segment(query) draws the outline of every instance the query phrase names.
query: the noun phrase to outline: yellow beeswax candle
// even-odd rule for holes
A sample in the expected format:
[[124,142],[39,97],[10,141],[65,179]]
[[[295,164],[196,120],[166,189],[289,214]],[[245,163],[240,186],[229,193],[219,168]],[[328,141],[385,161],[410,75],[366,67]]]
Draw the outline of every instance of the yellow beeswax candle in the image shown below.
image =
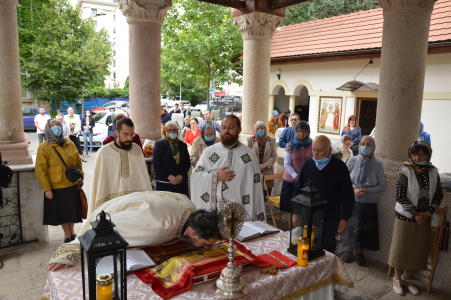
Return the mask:
[[315,228],[316,227],[312,226],[312,230],[310,242],[310,249],[314,250],[313,249],[314,239]]
[[297,264],[302,267],[306,267],[308,264],[309,243],[309,239],[305,237],[301,237],[303,238],[299,238],[298,247],[297,260]]
[[97,288],[97,300],[112,300],[113,298],[113,293],[112,276],[108,274],[98,275],[96,282]]

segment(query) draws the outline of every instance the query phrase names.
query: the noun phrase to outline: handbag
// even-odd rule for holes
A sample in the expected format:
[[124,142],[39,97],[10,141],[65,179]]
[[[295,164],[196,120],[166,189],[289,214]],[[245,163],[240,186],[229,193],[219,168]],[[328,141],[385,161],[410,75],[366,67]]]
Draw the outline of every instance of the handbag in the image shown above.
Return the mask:
[[60,158],[66,168],[66,170],[65,174],[68,180],[73,183],[77,182],[84,179],[82,173],[82,172],[78,166],[76,166],[68,168],[66,164],[63,159],[59,153],[56,149],[57,148],[53,148],[57,154]]
[[450,222],[448,221],[446,221],[446,215],[445,218],[445,225],[444,225],[440,243],[440,250],[445,252],[449,249],[448,248],[450,233]]
[[82,188],[79,188],[80,202],[82,214],[82,218],[84,219],[88,219],[87,218],[88,207],[87,198]]

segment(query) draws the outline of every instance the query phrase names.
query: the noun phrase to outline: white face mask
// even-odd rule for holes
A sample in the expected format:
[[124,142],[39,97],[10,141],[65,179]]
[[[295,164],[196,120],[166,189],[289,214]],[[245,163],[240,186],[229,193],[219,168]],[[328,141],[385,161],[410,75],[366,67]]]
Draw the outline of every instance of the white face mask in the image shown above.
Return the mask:
[[354,125],[355,127],[355,122],[350,122],[349,125],[353,127]]

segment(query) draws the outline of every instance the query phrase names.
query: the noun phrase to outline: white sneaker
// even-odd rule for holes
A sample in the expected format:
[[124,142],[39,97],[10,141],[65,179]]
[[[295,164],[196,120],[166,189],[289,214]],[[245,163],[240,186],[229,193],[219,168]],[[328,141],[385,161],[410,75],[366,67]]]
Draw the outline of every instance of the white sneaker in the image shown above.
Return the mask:
[[[402,282],[401,280],[396,280],[398,279],[393,278],[393,289],[395,293],[402,296],[403,295],[403,291]],[[397,284],[397,285],[394,284],[398,283]]]
[[418,295],[419,294],[419,290],[412,284],[410,280],[405,280],[402,275],[401,277],[402,283],[402,284],[406,285],[408,288],[409,292],[415,295]]

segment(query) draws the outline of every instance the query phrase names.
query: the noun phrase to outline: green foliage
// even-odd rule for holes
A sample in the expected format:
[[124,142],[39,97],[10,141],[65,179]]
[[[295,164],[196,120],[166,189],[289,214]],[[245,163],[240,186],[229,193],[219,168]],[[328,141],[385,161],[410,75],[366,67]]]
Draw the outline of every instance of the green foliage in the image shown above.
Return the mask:
[[128,90],[129,88],[129,77],[128,75],[124,83],[124,91],[125,89]]
[[81,96],[81,86],[88,90],[94,87],[103,85],[104,78],[109,72],[108,68],[112,58],[112,52],[107,33],[104,29],[96,33],[93,20],[82,20],[79,9],[72,7],[68,0],[51,0],[39,8],[41,16],[45,16],[44,25],[34,31],[35,39],[31,46],[33,50],[29,61],[25,61],[22,67],[23,71],[27,71],[30,76],[25,79],[29,89],[38,91],[37,98],[43,101],[47,101],[59,108],[60,102],[64,100],[72,104],[76,104],[76,99]]
[[84,99],[93,98],[129,98],[129,90],[120,88],[107,89],[103,87],[97,87],[90,89],[83,92]]
[[211,80],[217,86],[226,82],[234,82],[242,84],[242,78],[235,70],[241,67],[242,62],[233,60],[242,53],[243,45],[241,33],[233,24],[229,8],[194,0],[173,0],[173,5],[166,16],[162,29],[162,64],[168,66],[162,69],[162,76],[168,79],[171,84],[179,85],[182,81],[182,94],[185,84],[189,86],[196,81],[204,84],[204,100],[208,94],[208,90]]
[[285,18],[284,16],[283,25],[290,25],[320,19],[361,11],[377,8],[379,8],[378,2],[375,0],[312,0],[310,1],[301,3],[287,8]]

